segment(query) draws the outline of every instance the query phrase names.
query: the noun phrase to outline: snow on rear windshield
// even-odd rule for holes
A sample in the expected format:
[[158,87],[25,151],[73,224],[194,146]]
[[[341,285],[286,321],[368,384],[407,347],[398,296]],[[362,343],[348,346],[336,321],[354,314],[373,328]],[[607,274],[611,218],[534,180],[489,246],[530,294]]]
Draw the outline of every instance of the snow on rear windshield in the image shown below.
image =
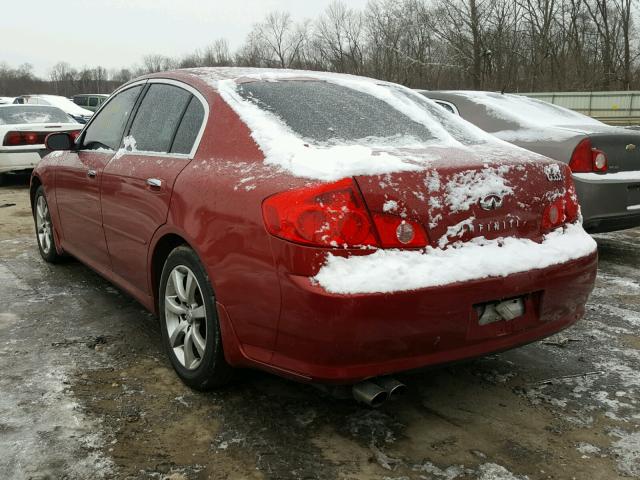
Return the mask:
[[428,168],[432,161],[440,157],[442,147],[464,148],[481,143],[493,151],[504,153],[506,144],[467,122],[446,112],[431,101],[404,87],[346,75],[304,72],[304,80],[299,72],[263,72],[244,76],[242,81],[215,78],[209,71],[203,69],[196,72],[217,89],[223,99],[250,128],[252,137],[265,155],[265,163],[279,166],[297,176],[323,180],[334,180],[356,175],[372,175],[406,171],[419,171]]
[[557,126],[572,126],[584,124],[602,125],[599,121],[560,106],[523,96],[488,92],[469,92],[464,95],[472,102],[485,106],[488,115],[494,118],[512,123],[522,128]]
[[0,108],[0,124],[20,124],[43,123],[75,123],[70,117],[61,110],[55,107],[39,106],[19,106],[9,106]]
[[239,85],[238,91],[243,98],[252,102],[280,118],[294,132],[301,137],[315,143],[331,144],[360,142],[369,139],[386,139],[394,143],[398,141],[412,143],[427,142],[434,139],[435,135],[426,126],[412,120],[380,99],[353,89],[321,81],[290,80],[282,82],[252,82]]

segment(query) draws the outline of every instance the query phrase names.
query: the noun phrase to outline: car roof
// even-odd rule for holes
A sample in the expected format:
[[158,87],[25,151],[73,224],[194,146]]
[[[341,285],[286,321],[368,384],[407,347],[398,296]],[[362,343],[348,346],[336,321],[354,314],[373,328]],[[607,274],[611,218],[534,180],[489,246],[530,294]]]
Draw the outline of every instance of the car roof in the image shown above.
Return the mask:
[[128,84],[147,79],[157,78],[172,79],[183,81],[187,83],[201,83],[211,88],[217,88],[217,82],[227,80],[253,79],[258,80],[299,79],[314,79],[318,80],[334,78],[339,78],[377,83],[382,85],[386,84],[393,85],[392,83],[372,78],[346,74],[305,70],[264,68],[242,67],[204,67],[196,68],[180,69],[149,74],[134,79]]

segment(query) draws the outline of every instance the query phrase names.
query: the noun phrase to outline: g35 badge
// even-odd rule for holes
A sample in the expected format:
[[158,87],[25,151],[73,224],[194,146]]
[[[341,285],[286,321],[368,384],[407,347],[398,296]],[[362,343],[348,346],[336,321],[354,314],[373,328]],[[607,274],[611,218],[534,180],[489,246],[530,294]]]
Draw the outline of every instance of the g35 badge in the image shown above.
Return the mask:
[[563,175],[559,165],[555,164],[551,164],[553,165],[548,165],[544,167],[544,171],[546,176],[549,181],[563,181]]

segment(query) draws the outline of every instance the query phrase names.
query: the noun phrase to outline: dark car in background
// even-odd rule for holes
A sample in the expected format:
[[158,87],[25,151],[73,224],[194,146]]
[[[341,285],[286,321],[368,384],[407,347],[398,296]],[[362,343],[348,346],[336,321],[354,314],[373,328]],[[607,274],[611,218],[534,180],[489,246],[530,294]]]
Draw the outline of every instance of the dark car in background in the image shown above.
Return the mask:
[[420,91],[424,95],[433,100],[448,111],[469,121],[484,130],[503,140],[562,162],[568,163],[572,170],[586,230],[593,233],[618,230],[640,226],[640,131],[611,126],[566,108],[520,95],[472,91]]
[[90,110],[94,112],[105,102],[109,95],[105,94],[81,94],[73,96],[72,101],[77,105],[83,108]]

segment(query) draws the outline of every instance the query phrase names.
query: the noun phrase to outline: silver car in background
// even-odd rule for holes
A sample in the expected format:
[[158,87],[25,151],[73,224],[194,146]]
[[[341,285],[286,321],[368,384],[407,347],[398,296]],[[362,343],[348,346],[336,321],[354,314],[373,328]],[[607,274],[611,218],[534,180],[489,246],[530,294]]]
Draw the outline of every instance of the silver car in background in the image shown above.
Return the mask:
[[640,226],[640,131],[610,126],[574,111],[545,102],[518,95],[472,91],[421,91],[421,93],[452,113],[458,115],[503,140],[543,155],[569,164],[572,170],[586,230],[592,233],[618,230]]

